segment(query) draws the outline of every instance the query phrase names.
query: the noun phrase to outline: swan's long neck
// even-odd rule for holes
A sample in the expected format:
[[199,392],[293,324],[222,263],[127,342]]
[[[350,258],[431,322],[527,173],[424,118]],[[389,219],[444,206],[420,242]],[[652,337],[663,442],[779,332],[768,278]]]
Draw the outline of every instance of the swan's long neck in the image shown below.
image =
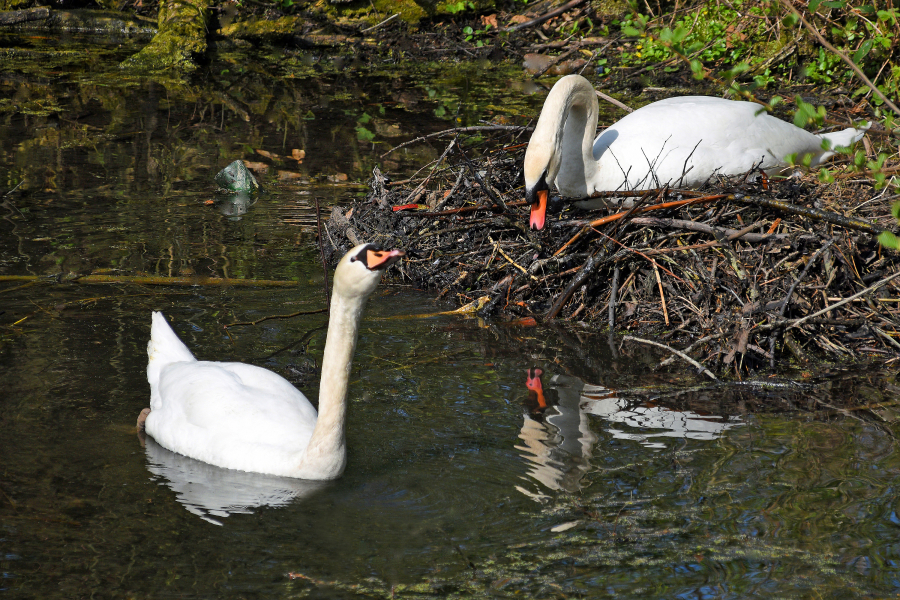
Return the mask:
[[[347,395],[349,379],[359,326],[366,298],[362,297],[348,298],[335,292],[332,298],[329,323],[322,365],[319,399],[318,416],[314,430],[300,467],[301,475],[307,469],[313,469],[319,474],[318,479],[336,478],[343,472],[346,461],[345,422],[347,410]],[[322,474],[330,475],[323,478]]]
[[574,76],[567,80],[563,86],[556,85],[548,97],[535,131],[548,137],[554,151],[548,171],[548,181],[553,180],[564,195],[572,195],[576,192],[587,195],[593,192],[592,183],[597,174],[598,166],[593,156],[593,145],[598,119],[598,102],[591,84],[582,77]]

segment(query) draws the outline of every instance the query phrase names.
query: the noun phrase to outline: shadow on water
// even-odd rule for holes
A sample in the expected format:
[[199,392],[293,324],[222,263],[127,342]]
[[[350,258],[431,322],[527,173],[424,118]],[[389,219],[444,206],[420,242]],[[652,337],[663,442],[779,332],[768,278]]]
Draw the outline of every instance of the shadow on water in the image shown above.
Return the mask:
[[[367,77],[340,77],[319,58],[281,81],[250,71],[208,83],[124,81],[115,86],[70,70],[50,82],[5,65],[0,87],[29,111],[0,103],[0,150],[7,182],[0,218],[0,438],[0,592],[12,598],[85,598],[460,597],[465,596],[698,598],[887,596],[900,592],[897,501],[896,372],[806,372],[807,385],[709,385],[689,373],[655,370],[659,357],[586,329],[518,328],[452,316],[405,318],[436,312],[431,295],[390,284],[370,302],[354,362],[348,430],[349,465],[341,480],[313,485],[216,469],[137,441],[132,424],[150,397],[145,375],[150,310],[163,310],[200,359],[249,361],[285,375],[315,399],[326,317],[319,313],[224,330],[226,324],[323,306],[322,281],[309,198],[338,202],[359,192],[380,154],[397,141],[448,126],[434,115],[439,105],[474,120],[492,112],[487,87],[511,88],[504,66],[487,79],[440,73],[408,83],[376,70]],[[271,192],[226,215],[206,205],[217,168],[253,152],[270,167],[261,179]],[[296,287],[83,285],[68,278],[89,272],[166,277],[210,276],[297,282]],[[409,173],[441,154],[442,146],[421,144],[401,153],[386,170]],[[302,163],[285,159],[295,147],[307,151]],[[18,282],[11,276],[47,276]]]

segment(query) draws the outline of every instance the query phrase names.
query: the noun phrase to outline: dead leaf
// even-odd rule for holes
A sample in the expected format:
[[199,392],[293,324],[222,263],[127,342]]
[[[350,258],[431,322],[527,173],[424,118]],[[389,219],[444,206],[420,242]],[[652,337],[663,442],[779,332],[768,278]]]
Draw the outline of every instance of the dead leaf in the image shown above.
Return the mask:
[[260,149],[256,149],[255,152],[260,155],[266,158],[273,160],[277,160],[281,158],[279,155]]
[[524,15],[514,15],[509,19],[509,23],[514,24],[519,24],[524,23],[530,20],[529,18]]
[[484,26],[489,26],[494,28],[498,27],[497,17],[496,13],[491,15],[484,15],[481,17],[481,21]]
[[302,162],[306,155],[305,150],[299,149],[292,149],[291,153],[291,157],[299,162]]
[[268,164],[260,162],[255,162],[243,160],[244,165],[249,169],[256,171],[265,172],[268,170],[269,166]]

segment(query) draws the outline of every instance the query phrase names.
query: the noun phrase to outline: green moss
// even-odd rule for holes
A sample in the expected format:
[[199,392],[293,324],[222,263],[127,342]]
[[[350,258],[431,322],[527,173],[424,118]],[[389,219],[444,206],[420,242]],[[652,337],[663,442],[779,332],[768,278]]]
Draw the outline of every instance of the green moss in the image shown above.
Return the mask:
[[0,10],[14,10],[26,8],[30,7],[32,3],[30,0],[0,0]]
[[161,5],[158,19],[159,31],[152,41],[139,52],[122,63],[123,68],[143,72],[155,72],[168,70],[189,71],[196,67],[195,59],[203,55],[207,49],[206,34],[209,17],[209,12],[205,5],[179,1]]
[[219,33],[227,37],[245,38],[260,37],[270,37],[274,35],[285,35],[293,33],[298,27],[299,23],[303,22],[302,18],[294,16],[289,16],[273,20],[259,20],[235,22],[220,29]]
[[603,17],[612,18],[617,18],[631,11],[629,3],[624,0],[601,0],[598,2],[594,2],[592,5],[597,14]]
[[390,14],[399,13],[401,19],[410,23],[416,23],[423,18],[429,15],[428,7],[429,3],[425,0],[420,0],[421,4],[412,0],[373,0],[373,5],[379,13]]

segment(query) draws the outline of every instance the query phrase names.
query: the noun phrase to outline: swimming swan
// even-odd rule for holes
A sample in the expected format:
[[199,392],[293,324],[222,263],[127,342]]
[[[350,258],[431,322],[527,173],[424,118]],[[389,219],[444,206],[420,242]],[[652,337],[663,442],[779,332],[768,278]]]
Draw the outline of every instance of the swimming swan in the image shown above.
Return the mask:
[[850,128],[837,132],[816,135],[767,114],[761,106],[754,103],[701,96],[675,97],[652,103],[631,113],[606,129],[594,139],[598,120],[598,101],[591,83],[579,75],[569,75],[558,80],[548,95],[526,151],[524,162],[525,196],[532,205],[530,224],[535,229],[543,228],[549,187],[555,184],[561,196],[584,199],[597,191],[636,190],[660,187],[664,185],[691,186],[702,184],[714,174],[730,175],[744,173],[757,166],[772,174],[782,171],[788,164],[786,156],[812,154],[812,165],[819,164],[835,153],[822,148],[823,140],[828,140],[830,147],[847,146],[862,138],[866,130]]
[[279,375],[263,368],[242,363],[198,361],[178,338],[159,311],[153,313],[147,372],[151,390],[150,408],[142,411],[137,423],[163,447],[183,455],[224,468],[312,480],[335,479],[342,474],[346,461],[345,425],[347,388],[359,325],[366,300],[377,287],[383,271],[406,254],[399,250],[382,251],[369,243],[354,248],[343,257],[335,271],[329,323],[322,364],[318,414],[305,396]]

